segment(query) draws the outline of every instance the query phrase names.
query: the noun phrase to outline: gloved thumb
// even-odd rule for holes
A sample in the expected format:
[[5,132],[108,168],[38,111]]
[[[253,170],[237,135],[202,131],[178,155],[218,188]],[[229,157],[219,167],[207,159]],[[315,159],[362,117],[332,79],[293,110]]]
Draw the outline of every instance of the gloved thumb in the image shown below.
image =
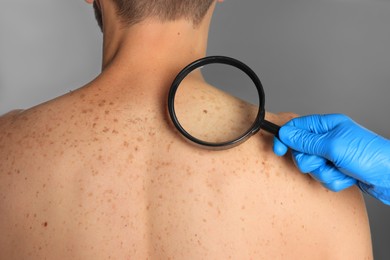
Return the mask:
[[294,150],[302,153],[324,157],[325,155],[325,149],[326,145],[323,134],[317,134],[310,132],[306,130],[291,126],[286,125],[281,128],[279,132],[279,137],[282,142],[289,147]]

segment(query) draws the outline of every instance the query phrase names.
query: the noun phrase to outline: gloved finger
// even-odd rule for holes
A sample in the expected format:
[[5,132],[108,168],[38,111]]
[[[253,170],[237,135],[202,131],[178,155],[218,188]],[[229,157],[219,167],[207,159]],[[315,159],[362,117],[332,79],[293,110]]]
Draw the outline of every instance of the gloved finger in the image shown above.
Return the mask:
[[279,156],[283,156],[287,153],[288,149],[288,147],[281,142],[277,137],[274,137],[274,141],[273,150],[275,154]]
[[303,153],[293,150],[292,152],[293,160],[298,169],[303,173],[308,173],[313,171],[323,166],[323,165],[327,164],[327,160],[321,157],[315,155],[311,155]]
[[322,183],[323,186],[328,189],[332,191],[337,192],[344,190],[353,186],[357,184],[357,180],[354,179],[346,175],[344,180],[337,180],[330,183]]
[[357,184],[357,180],[340,172],[337,168],[330,164],[326,164],[316,169],[309,174],[316,180],[322,183],[322,185],[329,189],[330,190],[337,192],[350,187],[356,184]]
[[324,139],[324,135],[312,133],[305,130],[290,126],[283,126],[279,131],[279,137],[282,142],[286,145],[294,150],[307,154],[317,155],[323,157],[324,157],[326,150],[325,151],[326,144]]

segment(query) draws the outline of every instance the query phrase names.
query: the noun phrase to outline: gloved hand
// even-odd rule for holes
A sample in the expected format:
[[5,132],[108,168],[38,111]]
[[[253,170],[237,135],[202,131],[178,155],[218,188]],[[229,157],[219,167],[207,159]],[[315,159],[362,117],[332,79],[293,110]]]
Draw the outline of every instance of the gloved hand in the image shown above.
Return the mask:
[[302,173],[310,173],[314,178],[322,183],[327,188],[334,191],[339,191],[347,188],[355,184],[363,191],[378,199],[384,203],[390,205],[390,141],[364,128],[344,115],[338,114],[333,114],[329,115],[313,115],[293,119],[281,128],[279,132],[279,139],[274,138],[274,151],[277,155],[282,156],[286,153],[290,146],[295,163]]

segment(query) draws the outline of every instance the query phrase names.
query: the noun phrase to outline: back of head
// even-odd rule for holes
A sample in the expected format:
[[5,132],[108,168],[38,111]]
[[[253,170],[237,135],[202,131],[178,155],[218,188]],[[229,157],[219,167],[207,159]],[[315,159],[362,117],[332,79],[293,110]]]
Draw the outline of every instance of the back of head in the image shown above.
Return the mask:
[[[118,16],[126,26],[130,26],[152,17],[157,19],[163,22],[172,21],[180,19],[185,19],[193,22],[195,26],[200,23],[212,4],[216,0],[112,0],[115,4]],[[101,25],[101,16],[100,18],[97,12],[97,17],[100,27]],[[96,2],[95,4],[95,11],[96,9]]]

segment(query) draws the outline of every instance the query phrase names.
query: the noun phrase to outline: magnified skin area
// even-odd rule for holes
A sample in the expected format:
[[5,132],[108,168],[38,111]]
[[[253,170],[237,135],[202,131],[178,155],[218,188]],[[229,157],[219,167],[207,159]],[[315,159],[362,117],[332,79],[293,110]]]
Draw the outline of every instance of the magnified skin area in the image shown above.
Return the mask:
[[251,104],[229,94],[209,84],[200,76],[190,73],[181,83],[176,92],[174,105],[177,118],[181,126],[191,135],[199,140],[211,143],[221,143],[233,141],[237,139],[247,132],[252,126],[256,119],[258,111],[258,107]]
[[[123,92],[112,91],[97,83],[28,110],[7,114],[0,118],[0,250],[2,259],[207,259],[373,259],[367,215],[362,197],[355,187],[339,193],[327,191],[309,176],[298,172],[289,156],[277,157],[272,152],[272,136],[262,131],[241,145],[229,150],[213,151],[200,148],[184,140],[172,125],[166,112],[165,90],[158,97],[127,91],[129,82],[123,83]],[[292,118],[294,114],[267,114],[265,119],[280,125]],[[167,90],[170,86],[159,83],[133,80],[132,84],[142,84]],[[230,97],[223,97],[219,101],[237,107],[235,100]],[[205,124],[208,133],[221,134],[214,126]],[[215,98],[203,92],[199,97],[212,102]]]

